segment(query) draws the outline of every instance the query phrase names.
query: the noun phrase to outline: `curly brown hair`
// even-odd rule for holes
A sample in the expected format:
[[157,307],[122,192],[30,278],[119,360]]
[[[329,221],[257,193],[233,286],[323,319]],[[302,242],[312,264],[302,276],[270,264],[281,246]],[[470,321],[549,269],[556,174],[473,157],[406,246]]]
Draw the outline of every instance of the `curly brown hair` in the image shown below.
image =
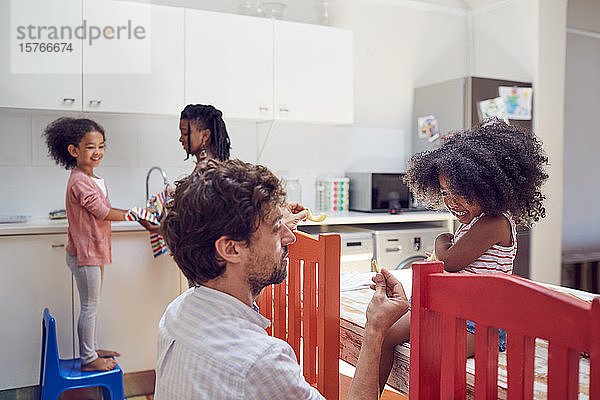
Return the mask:
[[490,119],[471,130],[455,132],[437,149],[416,154],[409,160],[409,167],[404,179],[417,200],[430,207],[440,209],[444,207],[440,190],[439,177],[442,173],[449,181],[450,191],[466,198],[467,201],[477,201],[486,214],[498,215],[508,211],[517,223],[526,226],[545,217],[544,198],[540,188],[549,176],[544,172],[549,160],[543,151],[541,141],[533,134],[497,119]]
[[167,205],[168,213],[161,225],[161,230],[175,262],[192,285],[197,286],[221,275],[225,269],[225,262],[216,254],[215,243],[222,235],[249,244],[252,234],[257,231],[259,225],[273,210],[277,206],[285,204],[285,192],[279,179],[264,166],[246,163],[239,160],[230,160],[222,161],[210,160],[206,167],[177,182],[173,200]]
[[77,146],[83,138],[88,132],[96,131],[100,133],[105,140],[105,132],[102,126],[94,121],[86,118],[81,118],[61,117],[50,123],[45,129],[43,133],[48,148],[48,152],[51,158],[58,164],[68,169],[74,169],[77,165],[77,160],[68,152],[68,146],[71,145]]

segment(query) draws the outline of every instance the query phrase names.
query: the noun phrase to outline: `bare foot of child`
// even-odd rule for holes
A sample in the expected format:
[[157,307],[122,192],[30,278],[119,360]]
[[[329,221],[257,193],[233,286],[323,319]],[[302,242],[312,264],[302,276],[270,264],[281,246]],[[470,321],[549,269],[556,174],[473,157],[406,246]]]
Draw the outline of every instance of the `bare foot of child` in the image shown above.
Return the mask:
[[116,361],[111,358],[104,358],[98,357],[97,359],[87,364],[81,366],[81,371],[108,371],[114,369],[116,365]]
[[119,352],[110,350],[106,350],[98,349],[100,350],[96,350],[96,352],[98,355],[98,357],[106,358],[107,357],[120,357],[121,355]]

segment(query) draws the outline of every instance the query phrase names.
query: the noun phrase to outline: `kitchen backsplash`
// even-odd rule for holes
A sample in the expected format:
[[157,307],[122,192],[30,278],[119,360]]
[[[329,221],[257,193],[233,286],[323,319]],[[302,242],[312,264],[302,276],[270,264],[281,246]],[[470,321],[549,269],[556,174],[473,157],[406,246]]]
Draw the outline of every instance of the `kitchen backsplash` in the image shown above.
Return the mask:
[[[319,178],[343,176],[347,170],[396,171],[404,169],[406,140],[403,130],[324,126],[275,122],[272,128],[258,162],[267,166],[280,177],[291,176],[299,178],[302,188],[302,201],[306,206],[315,208],[315,180]],[[126,208],[143,204],[145,193],[145,178],[149,167],[158,166],[165,170],[171,183],[187,174],[194,168],[193,160],[184,161],[185,153],[178,141],[178,117],[132,115],[86,114],[85,116],[99,122],[106,130],[106,153],[97,172],[106,179],[113,207]],[[47,156],[47,150],[41,134],[46,124],[61,116],[78,116],[82,114],[21,110],[0,110],[0,185],[3,194],[0,198],[0,214],[20,214],[43,217],[51,210],[64,208],[64,193],[69,172],[58,166]],[[226,121],[232,144],[232,157],[255,163],[270,123]],[[160,190],[162,182],[157,172],[151,177],[150,192]]]

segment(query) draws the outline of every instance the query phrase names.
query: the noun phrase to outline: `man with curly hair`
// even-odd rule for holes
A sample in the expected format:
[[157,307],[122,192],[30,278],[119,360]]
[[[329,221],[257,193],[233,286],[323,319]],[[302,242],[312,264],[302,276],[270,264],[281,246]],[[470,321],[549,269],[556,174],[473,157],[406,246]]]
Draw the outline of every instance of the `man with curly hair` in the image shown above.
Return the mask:
[[[285,193],[278,178],[265,167],[234,160],[220,162],[211,160],[204,169],[197,171],[177,183],[173,201],[162,225],[162,232],[176,262],[193,286],[169,305],[159,324],[155,400],[231,399],[323,399],[320,393],[304,380],[291,346],[284,341],[267,335],[265,329],[270,323],[255,310],[254,302],[265,286],[283,282],[287,274],[287,247],[296,241],[290,227],[282,222],[286,213]],[[385,271],[375,277],[376,293],[367,311],[366,333],[348,399],[378,399],[378,367],[383,335],[393,322],[408,310],[408,303],[401,284]]]

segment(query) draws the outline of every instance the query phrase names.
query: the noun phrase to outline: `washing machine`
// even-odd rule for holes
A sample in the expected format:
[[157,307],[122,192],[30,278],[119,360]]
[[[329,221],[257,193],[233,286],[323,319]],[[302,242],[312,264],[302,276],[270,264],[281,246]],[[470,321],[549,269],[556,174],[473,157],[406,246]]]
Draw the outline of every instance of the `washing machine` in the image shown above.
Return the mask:
[[365,226],[366,229],[372,230],[374,249],[374,258],[377,262],[378,266],[388,269],[399,269],[410,268],[413,262],[427,259],[426,252],[432,253],[434,249],[435,240],[438,235],[447,231],[447,227],[438,225],[437,223],[403,223],[401,224],[380,224]]
[[341,237],[341,271],[356,271],[362,273],[371,272],[371,262],[374,256],[373,247],[373,234],[372,230],[354,226],[342,225],[322,225],[318,226],[299,226],[297,229],[315,236],[321,233],[339,233]]

